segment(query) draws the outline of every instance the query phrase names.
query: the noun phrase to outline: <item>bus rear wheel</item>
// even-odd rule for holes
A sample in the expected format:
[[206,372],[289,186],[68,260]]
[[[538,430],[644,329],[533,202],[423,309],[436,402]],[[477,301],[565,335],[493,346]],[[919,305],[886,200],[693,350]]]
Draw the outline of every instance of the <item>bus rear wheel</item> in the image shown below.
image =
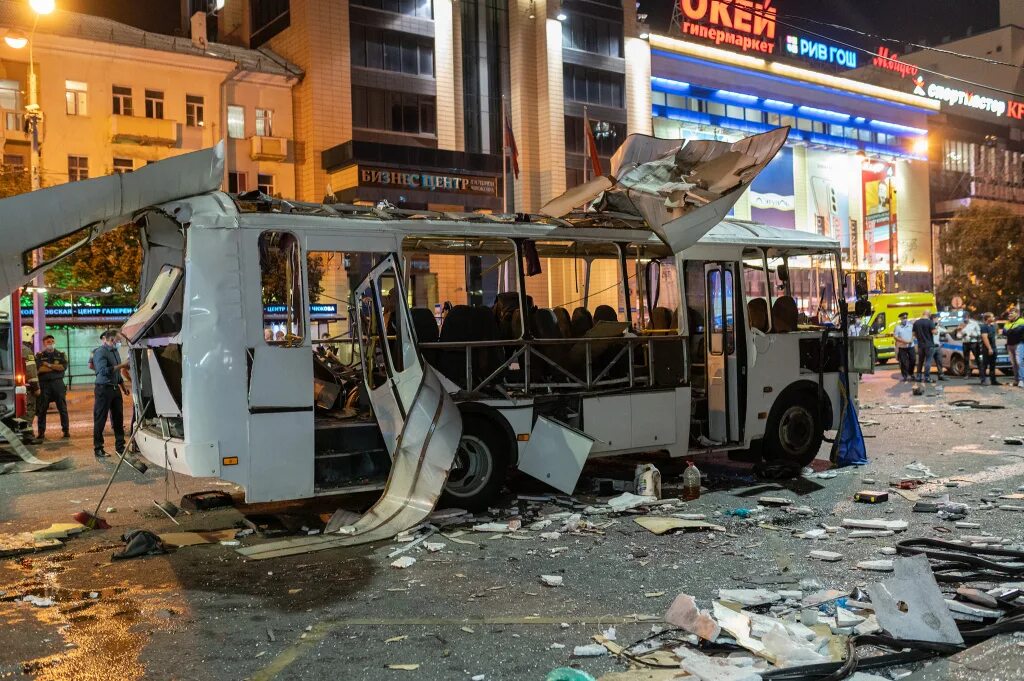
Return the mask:
[[486,510],[497,498],[500,493],[506,477],[509,458],[509,445],[501,435],[502,431],[486,418],[476,414],[462,413],[463,433],[459,442],[454,461],[440,501],[440,506],[460,508],[472,511]]
[[790,463],[803,467],[808,465],[816,456],[821,446],[824,435],[817,402],[809,393],[801,391],[784,396],[774,405],[768,420],[763,450],[763,458],[767,461],[775,463]]

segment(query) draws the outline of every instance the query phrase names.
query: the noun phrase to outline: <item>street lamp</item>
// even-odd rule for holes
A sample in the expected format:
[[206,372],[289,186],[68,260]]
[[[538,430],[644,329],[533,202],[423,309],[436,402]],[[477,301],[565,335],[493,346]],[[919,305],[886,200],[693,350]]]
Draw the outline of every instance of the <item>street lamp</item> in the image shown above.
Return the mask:
[[[40,172],[39,125],[42,119],[42,113],[38,100],[38,86],[34,66],[33,40],[40,16],[47,15],[55,10],[55,0],[29,0],[29,5],[35,15],[32,30],[27,38],[19,34],[8,34],[4,39],[7,45],[15,49],[21,49],[27,45],[29,50],[29,63],[28,102],[25,106],[25,115],[31,140],[30,171],[31,191],[36,191],[41,187]],[[33,324],[35,328],[34,344],[36,352],[42,350],[42,339],[45,335],[45,309],[44,294],[46,290],[43,275],[39,273],[34,280],[33,303]],[[41,266],[43,259],[43,249],[35,249],[35,266]]]

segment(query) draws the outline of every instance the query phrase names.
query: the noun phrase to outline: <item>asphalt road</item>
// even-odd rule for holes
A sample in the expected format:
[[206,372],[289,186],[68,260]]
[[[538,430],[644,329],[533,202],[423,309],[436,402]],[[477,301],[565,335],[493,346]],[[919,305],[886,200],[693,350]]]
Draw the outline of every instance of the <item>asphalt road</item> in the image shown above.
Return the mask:
[[[1024,544],[1023,513],[974,510],[967,519],[981,524],[981,530],[960,530],[933,515],[911,513],[912,502],[893,494],[885,505],[855,504],[851,496],[859,489],[884,487],[913,461],[925,463],[939,479],[923,490],[943,493],[976,507],[981,499],[1024,486],[1024,447],[1003,444],[1003,436],[1024,434],[1024,390],[950,380],[942,393],[916,397],[885,368],[862,384],[861,413],[871,461],[867,467],[843,470],[836,478],[757,484],[743,463],[697,459],[712,489],[683,508],[726,526],[729,532],[655,536],[625,516],[593,519],[598,523],[615,521],[604,530],[544,540],[531,531],[522,540],[475,533],[460,536],[472,545],[437,537],[446,547],[435,553],[412,551],[416,564],[404,570],[390,567],[395,541],[257,562],[243,560],[232,547],[215,544],[181,548],[173,554],[112,563],[121,532],[138,526],[158,532],[229,527],[240,518],[235,510],[182,516],[179,529],[152,507],[153,500],[202,489],[230,489],[207,480],[165,480],[161,471],[122,472],[105,503],[113,530],[90,532],[70,540],[63,549],[0,562],[0,678],[73,679],[472,679],[542,679],[553,668],[572,664],[597,676],[625,667],[613,658],[571,659],[572,649],[614,625],[620,643],[642,639],[680,591],[694,595],[705,608],[718,590],[814,577],[825,587],[847,589],[879,579],[854,568],[856,561],[883,557],[877,550],[892,545],[894,537],[846,539],[839,533],[817,543],[796,538],[792,531],[837,524],[843,517],[905,519],[911,524],[906,536],[949,537],[986,532]],[[72,513],[95,504],[112,466],[92,459],[86,415],[75,418],[73,442],[43,445],[41,457],[74,456],[73,470],[0,476],[0,533],[22,532],[69,520]],[[768,525],[716,513],[755,506],[758,495],[784,496],[813,509],[810,517],[773,509],[762,518]],[[633,461],[592,464],[586,474],[631,477]],[[1001,410],[952,410],[948,402],[965,398],[1006,406]],[[840,552],[845,558],[836,564],[813,561],[806,556],[813,548]],[[668,484],[678,480],[679,463],[656,459]],[[54,607],[41,608],[16,600],[29,594],[54,598]],[[541,586],[540,575],[562,575],[562,587]],[[522,503],[527,515],[564,508]],[[75,396],[78,413],[88,408],[88,396]],[[408,671],[385,668],[388,664],[420,665]],[[333,502],[306,512],[331,511]]]

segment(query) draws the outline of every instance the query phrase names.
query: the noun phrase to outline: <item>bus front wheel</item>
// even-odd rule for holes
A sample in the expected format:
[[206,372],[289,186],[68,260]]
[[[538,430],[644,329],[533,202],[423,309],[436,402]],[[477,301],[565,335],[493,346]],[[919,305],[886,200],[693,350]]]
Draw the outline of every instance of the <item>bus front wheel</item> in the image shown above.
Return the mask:
[[463,431],[441,500],[441,506],[459,508],[473,511],[484,510],[495,501],[500,493],[506,477],[509,460],[509,446],[499,429],[485,417],[475,414],[462,413]]
[[770,462],[797,464],[801,467],[807,466],[816,456],[822,444],[824,433],[817,403],[813,396],[805,391],[797,391],[781,397],[771,411],[764,440],[763,458]]

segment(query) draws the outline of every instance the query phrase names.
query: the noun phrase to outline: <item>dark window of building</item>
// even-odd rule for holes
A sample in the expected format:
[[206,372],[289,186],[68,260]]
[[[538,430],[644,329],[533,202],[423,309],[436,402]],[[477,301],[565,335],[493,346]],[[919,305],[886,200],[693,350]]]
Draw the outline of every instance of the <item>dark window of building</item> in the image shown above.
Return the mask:
[[564,95],[565,99],[617,108],[623,108],[624,75],[571,64],[565,64],[564,69]]
[[202,127],[204,124],[204,97],[195,95],[186,95],[186,126],[191,127]]
[[[590,119],[590,124],[594,134],[599,156],[604,157],[610,157],[624,141],[626,136],[626,125],[622,123]],[[575,153],[587,153],[585,141],[582,117],[564,116],[566,150]]]
[[282,31],[290,25],[289,0],[250,0],[250,23],[251,27],[250,40],[250,47],[255,48],[261,45]]
[[356,24],[352,24],[350,30],[352,61],[353,66],[381,69],[415,75],[434,76],[434,39]]
[[118,86],[112,86],[112,114],[119,115],[132,116],[133,112],[132,91],[130,87]]
[[353,127],[404,133],[425,134],[436,134],[436,97],[426,96],[355,86],[352,93],[353,115]]
[[563,47],[575,49],[612,57],[623,57],[623,23],[594,17],[572,11],[562,23]]
[[271,197],[275,195],[274,176],[270,174],[257,174],[257,187],[260,192]]
[[503,0],[461,0],[458,4],[461,14],[462,40],[463,96],[464,130],[466,150],[476,153],[498,154],[503,142],[502,108],[509,105],[501,96],[508,88],[509,57],[508,34],[508,3]]
[[145,117],[155,119],[164,119],[164,94],[162,91],[148,90],[145,90]]
[[245,172],[232,171],[228,173],[228,191],[231,193],[241,193],[248,190],[247,177]]
[[134,163],[132,159],[128,158],[113,158],[113,172],[116,174],[121,174],[134,171]]
[[89,175],[88,170],[88,158],[83,156],[72,156],[68,155],[68,175],[69,181],[75,181],[88,179]]
[[433,19],[433,11],[432,0],[353,0],[350,4],[372,8],[410,16],[414,16],[429,19]]

